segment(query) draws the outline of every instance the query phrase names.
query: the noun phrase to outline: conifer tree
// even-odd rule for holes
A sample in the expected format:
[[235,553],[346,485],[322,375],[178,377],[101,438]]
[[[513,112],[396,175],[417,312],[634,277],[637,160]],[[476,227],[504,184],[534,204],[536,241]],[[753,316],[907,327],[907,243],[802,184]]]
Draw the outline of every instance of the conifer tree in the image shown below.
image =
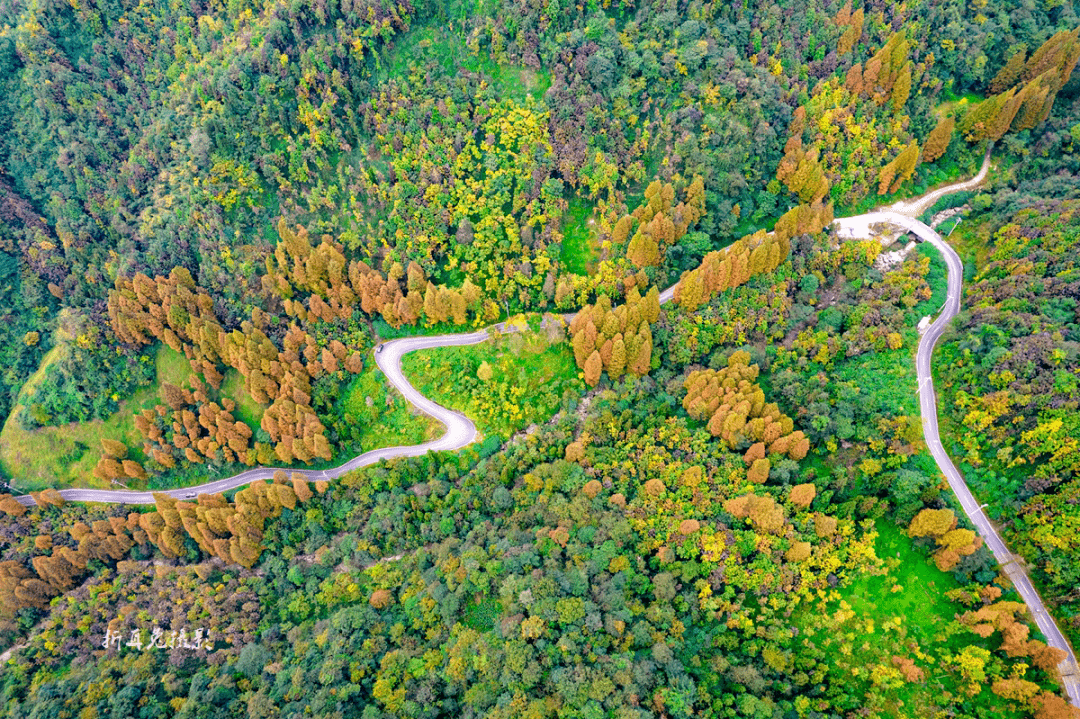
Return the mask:
[[[586,352],[590,352],[594,349],[598,349],[598,345],[602,343],[596,326],[591,319],[584,324],[583,331]],[[594,316],[598,308],[602,309],[599,300],[596,306],[594,304]],[[602,318],[602,314],[599,316]]]
[[744,245],[738,242],[729,249],[729,256],[731,264],[731,274],[730,287],[737,287],[746,283],[750,279],[749,256],[749,252]]
[[816,495],[816,486],[810,482],[793,486],[790,493],[789,498],[792,504],[799,508],[808,508],[812,502]]
[[766,268],[766,271],[770,272],[775,270],[781,264],[786,253],[782,253],[780,243],[779,241],[769,241],[767,245],[768,247],[768,256]]
[[766,271],[768,264],[768,250],[767,241],[763,239],[751,252],[749,258],[749,271],[751,276],[755,276]]
[[1021,44],[1002,67],[991,81],[989,89],[992,94],[998,94],[1010,88],[1016,83],[1025,67],[1027,46]]
[[298,500],[302,503],[307,502],[313,495],[308,482],[303,476],[297,473],[292,473],[291,485]]
[[865,97],[872,97],[877,93],[882,66],[882,60],[880,51],[867,60],[864,67],[862,75],[862,89],[861,94]]
[[101,438],[100,443],[105,454],[117,459],[124,459],[127,455],[128,447],[122,442],[106,438]]
[[0,510],[10,517],[19,517],[27,512],[27,508],[11,495],[5,494],[0,496]]
[[685,203],[690,212],[689,220],[691,224],[695,223],[705,215],[706,211],[706,202],[704,181],[702,175],[695,175],[686,190],[685,197]]
[[628,366],[628,372],[638,377],[642,377],[649,373],[651,368],[652,346],[651,336],[646,334],[642,339],[634,354],[633,359]]
[[845,76],[845,89],[853,95],[858,97],[862,95],[863,91],[863,75],[861,63],[854,63],[848,70]]
[[704,300],[704,288],[703,284],[704,280],[700,269],[696,268],[687,273],[682,279],[677,287],[678,301],[679,305],[688,312],[693,312],[700,306]]
[[612,235],[611,239],[612,243],[618,246],[624,244],[627,240],[634,221],[630,215],[625,215],[616,222],[612,231]]
[[102,457],[93,470],[93,474],[101,479],[111,480],[117,478],[126,477],[123,467],[117,460],[107,457]]
[[172,410],[180,410],[188,403],[183,393],[182,389],[168,382],[163,382],[161,386],[160,393],[162,399]]
[[837,54],[841,56],[845,55],[851,52],[860,38],[862,34],[864,22],[864,10],[860,8],[851,13],[846,23],[841,23],[842,14],[838,14],[837,23],[848,27],[841,36],[838,42]]
[[766,453],[766,448],[764,442],[756,442],[750,446],[748,450],[744,454],[743,459],[744,463],[750,466],[756,461],[765,457]]
[[955,119],[952,115],[942,118],[931,132],[927,139],[923,149],[923,162],[933,162],[944,154],[947,149],[953,135],[955,124]]
[[1000,139],[1009,129],[1026,96],[1029,94],[1030,88],[1026,87],[1018,93],[1016,89],[1012,89],[993,99],[995,111],[981,124],[982,128],[981,137],[995,142]]
[[908,180],[914,172],[919,156],[919,149],[917,143],[913,140],[899,155],[883,167],[880,171],[878,193],[882,195],[896,191],[903,182]]
[[448,308],[447,315],[447,320],[452,320],[455,325],[461,325],[466,323],[467,319],[466,313],[467,307],[467,303],[462,294],[458,291],[444,287],[440,288],[440,300]]
[[893,85],[891,99],[892,107],[894,113],[899,113],[906,103],[910,94],[912,80],[911,73],[911,64],[907,63],[904,68],[899,74]]
[[594,348],[591,343],[587,340],[585,332],[582,329],[572,336],[572,345],[577,366],[584,367],[585,362],[588,358]]
[[616,380],[622,376],[626,367],[626,350],[622,334],[618,333],[612,341],[611,358],[606,368],[610,378]]
[[1051,69],[1055,70],[1056,86],[1052,89],[1055,94],[1067,83],[1072,71],[1080,57],[1080,45],[1077,40],[1080,36],[1080,27],[1070,31],[1059,31],[1040,46],[1032,55],[1025,65],[1020,77],[1021,82],[1030,82]]
[[659,294],[657,287],[652,286],[643,298],[642,315],[643,320],[652,324],[658,321],[660,309]]
[[602,370],[602,363],[599,351],[593,350],[584,364],[583,370],[585,382],[591,387],[595,387],[599,381]]
[[123,469],[126,476],[135,479],[146,480],[148,476],[143,467],[138,463],[129,459],[122,460]]
[[613,341],[607,338],[598,349],[600,356],[602,367],[607,370],[611,360],[613,349]]
[[466,277],[461,289],[461,293],[468,310],[477,313],[480,309],[480,302],[482,298],[482,294],[479,288],[472,282],[470,278]]
[[790,459],[797,461],[802,460],[808,452],[809,448],[809,439],[800,431],[792,434],[790,440],[791,444],[788,450],[788,455]]
[[639,228],[627,246],[627,257],[637,268],[643,268],[659,264],[659,245],[657,239],[650,234],[650,227]]
[[426,324],[430,326],[444,321],[445,313],[444,308],[440,306],[438,294],[437,290],[433,284],[428,282],[424,292],[424,314],[426,318]]

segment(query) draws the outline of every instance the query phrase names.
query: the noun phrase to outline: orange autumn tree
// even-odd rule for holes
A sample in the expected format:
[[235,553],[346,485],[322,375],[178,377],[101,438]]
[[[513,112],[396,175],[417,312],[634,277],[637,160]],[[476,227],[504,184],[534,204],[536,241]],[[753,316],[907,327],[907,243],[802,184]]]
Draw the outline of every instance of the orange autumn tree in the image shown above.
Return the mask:
[[674,292],[674,299],[685,311],[693,311],[709,301],[720,292],[743,285],[753,276],[774,271],[790,253],[790,239],[798,235],[818,233],[833,221],[832,206],[819,199],[811,204],[802,204],[792,208],[779,218],[772,233],[761,231],[745,236],[723,250],[707,253],[697,268],[684,273]]
[[932,162],[944,154],[953,136],[956,122],[954,117],[950,115],[941,119],[929,135],[922,150],[922,162]]
[[837,14],[835,22],[838,27],[845,28],[838,42],[837,54],[842,56],[851,52],[862,35],[864,20],[864,12],[862,8],[852,11],[850,0],[847,1]]
[[902,183],[911,178],[917,165],[920,156],[917,142],[912,140],[895,158],[881,168],[878,180],[878,194],[882,195],[897,191]]
[[[203,387],[197,375],[193,375],[191,391],[164,383],[161,397],[174,416],[158,411],[158,419],[145,413],[137,423],[149,443],[144,450],[161,467],[172,468],[179,458],[195,464],[219,454],[227,461],[271,461],[275,454],[281,462],[304,461],[331,456],[324,429],[310,405],[311,381],[342,368],[351,372],[362,371],[362,360],[337,339],[322,342],[295,323],[290,324],[281,340],[281,350],[268,338],[269,317],[256,307],[238,329],[227,333],[215,317],[213,300],[203,288],[197,286],[187,270],[176,267],[168,277],[119,276],[109,298],[109,314],[118,337],[125,342],[142,346],[158,339],[187,357],[194,372],[202,375],[211,388]],[[248,446],[251,433],[229,414],[233,408],[223,399],[220,404],[209,401],[210,388],[218,389],[224,376],[220,366],[235,368],[244,378],[247,391],[256,402],[270,405],[263,417],[263,426],[274,443],[251,457]],[[308,322],[312,312],[325,322],[342,315],[332,312],[336,298],[348,297],[347,287],[336,293],[329,293],[330,303],[312,294],[307,310],[288,297],[284,300],[301,322]],[[107,452],[94,473],[103,479],[140,478],[144,475],[140,465],[111,455]],[[322,287],[317,277],[339,278],[334,261],[304,263],[301,274],[316,287]],[[208,431],[204,437],[199,424]]]
[[[46,609],[52,598],[74,587],[88,573],[90,560],[109,563],[121,561],[135,545],[153,544],[168,558],[184,557],[190,548],[188,537],[206,554],[217,557],[228,563],[251,567],[261,555],[265,521],[310,500],[314,494],[304,476],[278,471],[271,482],[256,482],[238,492],[232,503],[220,495],[200,495],[195,502],[180,501],[164,493],[155,493],[156,509],[150,512],[131,512],[125,517],[111,517],[87,523],[78,521],[66,531],[77,544],[75,549],[55,541],[51,535],[38,536],[34,545],[44,553],[33,557],[28,566],[18,561],[0,561],[0,617],[12,618],[22,608]],[[64,503],[55,489],[33,494],[40,505],[58,505]],[[327,481],[314,482],[316,493],[324,493],[328,487]],[[9,494],[2,499],[15,501]]]
[[1000,90],[996,94],[973,106],[961,120],[958,126],[967,141],[974,142],[985,140],[996,141],[1009,131],[1020,131],[1034,127],[1048,118],[1057,94],[1069,80],[1080,56],[1080,27],[1071,31],[1060,31],[1049,39],[1024,63],[1021,50],[1010,59],[991,83],[991,88]]
[[[263,551],[262,538],[266,521],[280,515],[283,509],[293,509],[314,495],[301,475],[295,473],[290,477],[283,471],[277,471],[271,483],[258,481],[237,492],[232,503],[220,495],[199,495],[195,502],[181,501],[162,493],[155,493],[156,512],[128,515],[128,526],[137,542],[152,542],[168,557],[183,557],[185,537],[190,537],[203,552],[227,562],[250,567],[257,561]],[[327,488],[327,482],[314,482],[317,493],[324,493]]]
[[804,149],[802,138],[806,120],[806,107],[800,106],[796,109],[788,130],[789,138],[785,144],[784,155],[777,169],[776,178],[785,184],[805,204],[819,203],[829,192],[830,186],[823,167],[819,161],[818,150],[814,148]]
[[[1019,619],[1028,610],[1025,604],[1018,602],[998,601],[960,615],[960,624],[986,639],[998,632],[1001,638],[1000,648],[1010,657],[1030,657],[1034,666],[1051,676],[1057,676],[1059,664],[1068,656],[1063,650],[1050,646],[1039,640],[1029,638],[1030,626]],[[996,681],[990,686],[994,694],[1027,706],[1036,718],[1080,719],[1080,711],[1052,693],[1041,690],[1038,684],[1024,679],[1021,671],[1019,675]]]
[[681,239],[687,232],[705,213],[704,185],[701,176],[695,176],[687,187],[683,201],[673,205],[675,193],[673,185],[655,180],[646,188],[643,203],[628,215],[622,217],[614,223],[610,240],[616,245],[620,245],[629,238],[626,247],[626,256],[638,269],[658,265],[667,248]]
[[809,448],[809,441],[801,431],[794,430],[794,420],[780,412],[776,403],[766,403],[764,392],[756,382],[759,372],[758,365],[750,363],[750,354],[744,351],[737,351],[729,357],[727,366],[720,370],[698,370],[689,374],[683,384],[687,392],[682,405],[691,418],[707,422],[707,428],[714,437],[720,437],[732,448],[744,442],[751,442],[742,460],[748,466],[747,477],[749,481],[759,484],[767,480],[772,465],[767,455],[785,455],[793,460],[803,459]]
[[324,234],[315,245],[304,227],[293,230],[282,219],[278,224],[279,242],[273,255],[267,259],[266,272],[262,279],[263,290],[269,295],[280,298],[286,313],[301,320],[315,319],[328,322],[336,319],[348,319],[356,308],[370,316],[380,316],[393,327],[416,324],[423,318],[428,325],[444,322],[465,324],[469,311],[476,317],[485,316],[480,289],[467,278],[460,288],[433,285],[425,276],[423,269],[413,261],[405,268],[399,263],[392,264],[385,275],[362,261],[347,261],[341,245]]
[[653,342],[650,326],[658,320],[660,309],[658,289],[651,287],[643,297],[635,284],[626,295],[626,301],[621,305],[613,307],[610,298],[602,294],[595,304],[584,306],[570,322],[569,330],[576,363],[585,373],[585,379],[591,386],[595,386],[604,370],[613,381],[625,374],[639,377],[648,373],[651,367]]

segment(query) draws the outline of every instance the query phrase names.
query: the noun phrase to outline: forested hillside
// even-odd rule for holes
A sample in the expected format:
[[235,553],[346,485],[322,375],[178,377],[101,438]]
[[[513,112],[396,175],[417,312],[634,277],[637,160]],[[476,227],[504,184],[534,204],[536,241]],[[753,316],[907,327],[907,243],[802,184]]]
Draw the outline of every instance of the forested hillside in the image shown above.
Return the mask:
[[[973,532],[961,525],[932,474],[913,419],[914,376],[909,357],[916,317],[942,298],[927,257],[914,256],[893,273],[873,269],[881,246],[873,240],[830,248],[828,236],[799,239],[785,265],[714,297],[696,310],[660,311],[654,325],[659,366],[643,377],[600,378],[593,394],[566,394],[552,422],[493,451],[483,448],[380,465],[316,487],[285,473],[226,498],[205,495],[192,502],[160,498],[151,512],[68,504],[46,492],[30,512],[6,500],[4,599],[7,641],[27,643],[3,675],[1,695],[14,716],[89,712],[98,716],[291,716],[301,713],[380,716],[573,715],[843,716],[857,710],[927,716],[944,709],[970,716],[1068,716],[1051,683],[1058,655],[1032,636],[1017,614],[1022,610]],[[869,371],[891,378],[889,385],[857,383]]]
[[[35,507],[0,495],[1,707],[14,717],[388,717],[1075,717],[1058,693],[1058,654],[1031,628],[1022,602],[964,518],[922,443],[913,359],[919,319],[943,305],[945,267],[933,248],[836,239],[830,221],[973,173],[992,143],[999,167],[956,234],[971,257],[965,308],[940,359],[954,438],[979,491],[997,497],[1010,544],[1028,557],[1057,614],[1077,627],[1074,305],[1080,28],[1072,3],[866,2],[392,2],[372,0],[155,4],[47,1],[0,5],[0,474],[15,493],[34,490]],[[435,432],[383,381],[371,348],[402,334],[466,331],[520,313],[523,330],[485,345],[414,355],[404,369],[425,394],[471,415],[485,440],[462,451],[379,463],[327,484],[285,471],[227,496],[167,497],[146,508],[66,503],[55,490],[66,485],[166,489],[259,466],[322,468],[378,446],[416,444]],[[542,313],[577,313],[566,326],[538,323]],[[678,282],[674,302],[661,306],[660,291]]]
[[1071,107],[1063,107],[1029,139],[1030,149],[1014,144],[1008,148],[1021,153],[1008,175],[969,200],[971,211],[954,235],[969,252],[970,280],[964,301],[969,310],[959,318],[943,354],[940,375],[949,393],[958,442],[953,452],[968,465],[966,471],[1008,529],[1007,539],[1032,565],[1035,576],[1060,610],[1075,642],[1080,635],[1080,548],[1076,543],[1078,522],[1076,446],[1080,436],[1075,425],[1078,375],[1076,306],[1077,242],[1080,189],[1076,173],[1080,159],[1079,128],[1075,98]]
[[[794,204],[842,210],[973,167],[979,141],[1029,127],[1045,116],[1076,62],[1075,35],[1052,34],[1072,24],[1071,4],[1041,10],[932,3],[901,7],[811,2],[738,8],[709,4],[561,8],[555,5],[275,4],[154,8],[119,4],[13,6],[6,11],[1,42],[3,243],[6,304],[3,411],[15,431],[111,417],[138,386],[153,385],[153,341],[183,352],[213,388],[223,377],[258,403],[243,419],[252,437],[227,448],[228,432],[211,449],[162,444],[125,419],[115,436],[152,478],[206,462],[217,472],[248,458],[325,459],[354,440],[340,429],[342,409],[324,398],[348,387],[336,369],[363,370],[350,353],[364,350],[380,327],[485,321],[514,310],[573,309],[603,293],[618,300],[630,274],[645,272],[636,284],[666,286],[713,249],[775,220]],[[3,466],[42,487],[58,468],[30,466],[41,445],[11,437]],[[91,466],[108,456],[77,432],[52,434],[48,451]],[[156,406],[145,402],[122,413],[127,418]],[[23,383],[41,366],[21,399]]]

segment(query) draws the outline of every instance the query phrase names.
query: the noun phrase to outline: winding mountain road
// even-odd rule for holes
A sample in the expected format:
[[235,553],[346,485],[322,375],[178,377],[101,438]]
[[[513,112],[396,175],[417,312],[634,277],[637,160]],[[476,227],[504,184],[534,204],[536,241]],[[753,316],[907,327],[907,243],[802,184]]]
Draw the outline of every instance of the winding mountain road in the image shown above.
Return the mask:
[[[1080,707],[1080,675],[1075,654],[1034,588],[1019,558],[1010,552],[942,445],[938,426],[937,403],[932,374],[931,361],[936,344],[960,309],[962,293],[963,267],[959,256],[937,232],[918,220],[898,212],[885,210],[854,218],[837,220],[838,230],[851,232],[851,225],[888,224],[901,227],[933,245],[942,253],[948,266],[947,298],[939,316],[926,330],[920,339],[916,359],[920,408],[925,441],[933,457],[958,499],[963,510],[986,543],[1027,606],[1035,622],[1049,644],[1066,652],[1066,659],[1058,666],[1064,688],[1074,706]],[[981,175],[985,176],[985,164]]]
[[[443,407],[424,396],[411,385],[402,373],[401,360],[403,355],[417,350],[448,346],[460,346],[481,343],[489,338],[489,330],[485,329],[474,333],[421,337],[407,337],[383,343],[375,354],[376,362],[392,384],[409,403],[445,424],[446,432],[438,439],[417,445],[387,447],[366,452],[336,467],[322,470],[291,469],[268,467],[255,468],[233,476],[197,485],[160,492],[179,499],[191,499],[202,493],[212,494],[232,490],[259,480],[271,480],[276,471],[297,472],[312,481],[336,479],[346,473],[376,463],[381,460],[405,456],[419,456],[431,451],[457,450],[471,444],[477,435],[474,423],[462,414]],[[67,501],[95,502],[121,504],[151,504],[155,502],[152,491],[81,489],[60,490],[60,495]],[[29,494],[16,497],[24,505],[31,506],[36,503]]]
[[[871,225],[886,224],[900,227],[934,245],[946,259],[948,270],[948,294],[942,312],[921,337],[916,358],[920,407],[926,444],[969,518],[1015,586],[1049,645],[1065,650],[1067,657],[1059,667],[1066,693],[1074,706],[1080,707],[1080,673],[1074,653],[1044,605],[1019,560],[1009,550],[964,481],[942,445],[938,428],[936,396],[931,371],[931,359],[936,343],[960,309],[963,271],[960,258],[938,233],[915,218],[945,194],[974,188],[987,176],[990,155],[989,149],[978,174],[969,180],[935,190],[918,199],[899,202],[881,211],[836,220],[834,227],[838,237],[868,237]],[[370,451],[327,470],[292,470],[312,480],[331,480],[353,470],[390,458],[422,455],[429,451],[456,450],[471,444],[478,437],[474,424],[461,413],[442,407],[416,390],[401,373],[401,358],[406,353],[429,348],[478,344],[490,338],[488,328],[473,333],[396,339],[382,344],[375,354],[377,365],[408,402],[445,425],[447,431],[438,439],[417,445],[392,447]],[[235,489],[255,481],[272,479],[277,468],[259,467],[228,478],[164,492],[179,499],[191,499],[202,493],[216,493]],[[125,504],[154,504],[153,493],[121,490],[69,489],[59,492],[65,500]],[[674,285],[660,293],[661,304],[674,299]],[[17,499],[27,506],[35,504],[33,498],[25,494]],[[495,325],[500,331],[508,328],[504,325]]]

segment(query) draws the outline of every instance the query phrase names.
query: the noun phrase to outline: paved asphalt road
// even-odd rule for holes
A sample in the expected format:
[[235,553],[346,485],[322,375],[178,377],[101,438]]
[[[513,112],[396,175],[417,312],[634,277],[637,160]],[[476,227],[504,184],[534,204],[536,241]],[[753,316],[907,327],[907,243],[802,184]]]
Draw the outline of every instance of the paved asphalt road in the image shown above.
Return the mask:
[[[936,400],[931,373],[931,358],[935,344],[959,310],[962,293],[962,265],[958,255],[936,232],[921,222],[897,211],[922,211],[927,205],[925,198],[887,210],[835,221],[838,226],[864,227],[879,222],[901,226],[937,247],[946,259],[948,267],[948,295],[943,311],[922,337],[917,352],[917,370],[924,435],[931,453],[959,500],[963,509],[1016,587],[1049,644],[1065,650],[1068,656],[1060,667],[1066,691],[1074,705],[1080,707],[1080,673],[1075,656],[1016,557],[1012,555],[975,499],[941,444],[938,429]],[[418,445],[373,450],[328,470],[285,470],[299,473],[311,480],[334,479],[347,472],[393,457],[422,455],[429,451],[458,449],[473,443],[477,434],[474,424],[462,414],[443,407],[422,395],[405,379],[401,369],[401,357],[408,352],[438,347],[478,344],[489,338],[488,329],[473,333],[397,339],[384,343],[376,354],[377,364],[407,401],[444,424],[447,430],[439,439]],[[215,493],[234,489],[254,481],[272,479],[276,468],[256,468],[228,478],[166,492],[173,497],[191,499],[202,493]],[[151,493],[115,490],[69,489],[59,492],[65,500],[109,503],[150,504],[155,501]],[[957,191],[974,187],[986,174],[989,164],[989,152],[976,178],[932,193],[934,201],[948,191]],[[665,304],[673,298],[674,286],[661,292],[660,301]],[[33,505],[33,498],[25,494],[17,499],[24,504]],[[495,326],[501,331],[508,328],[503,324]],[[569,321],[573,315],[565,315],[562,320]]]

